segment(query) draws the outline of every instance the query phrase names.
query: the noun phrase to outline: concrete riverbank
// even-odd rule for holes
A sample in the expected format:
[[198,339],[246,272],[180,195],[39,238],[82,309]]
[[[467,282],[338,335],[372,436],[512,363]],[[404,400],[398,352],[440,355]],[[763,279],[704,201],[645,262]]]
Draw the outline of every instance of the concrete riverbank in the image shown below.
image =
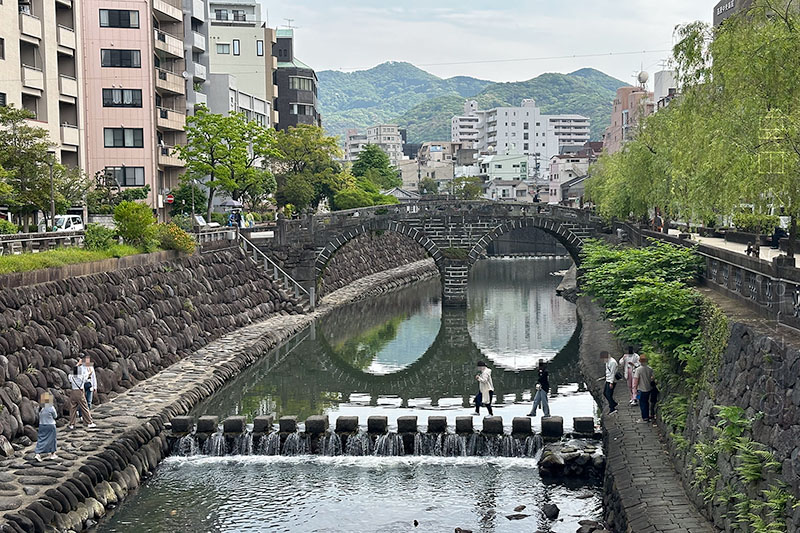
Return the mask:
[[168,452],[167,438],[163,431],[165,422],[176,416],[183,415],[269,351],[287,340],[319,318],[346,304],[394,290],[438,274],[432,261],[425,260],[366,277],[328,295],[312,314],[279,315],[242,327],[215,340],[94,409],[93,413],[98,427],[90,431],[79,429],[69,431],[59,430],[59,460],[38,464],[32,460],[32,447],[18,451],[10,458],[0,462],[0,532],[43,532],[52,527],[61,530],[82,530],[104,515],[107,506],[116,504],[141,482],[143,476],[154,469]]

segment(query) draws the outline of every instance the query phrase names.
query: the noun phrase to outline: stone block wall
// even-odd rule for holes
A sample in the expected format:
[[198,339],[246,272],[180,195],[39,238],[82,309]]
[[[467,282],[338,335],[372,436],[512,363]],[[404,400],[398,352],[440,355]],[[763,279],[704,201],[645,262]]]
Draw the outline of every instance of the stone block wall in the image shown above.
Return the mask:
[[182,258],[153,265],[135,267],[0,291],[0,434],[10,440],[25,437],[35,441],[39,395],[46,390],[53,393],[57,410],[66,415],[67,376],[81,353],[92,356],[95,365],[99,389],[94,402],[104,402],[226,333],[276,313],[293,314],[302,312],[300,305],[275,285],[261,269],[235,249]]
[[319,296],[321,297],[349,284],[358,279],[385,270],[412,263],[427,258],[427,252],[414,241],[404,236],[394,232],[379,232],[375,231],[361,234],[346,243],[332,256],[325,269],[322,278],[319,282]]

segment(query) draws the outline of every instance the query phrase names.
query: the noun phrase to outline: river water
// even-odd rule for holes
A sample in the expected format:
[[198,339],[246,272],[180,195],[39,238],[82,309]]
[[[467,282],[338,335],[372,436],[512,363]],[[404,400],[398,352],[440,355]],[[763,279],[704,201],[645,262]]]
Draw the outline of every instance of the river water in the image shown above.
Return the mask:
[[[270,354],[197,408],[193,414],[234,415],[296,415],[299,421],[316,414],[359,416],[363,427],[369,415],[386,415],[392,428],[398,416],[418,415],[421,427],[428,415],[446,415],[451,426],[457,416],[469,414],[476,389],[475,363],[483,359],[492,369],[497,396],[495,410],[509,427],[513,417],[528,414],[539,359],[549,361],[552,414],[563,416],[567,432],[574,416],[594,416],[596,406],[583,385],[577,365],[577,340],[579,332],[574,306],[554,294],[562,271],[571,266],[568,258],[488,259],[474,266],[469,283],[469,307],[465,310],[442,309],[439,283],[435,280],[339,309]],[[173,531],[453,531],[455,527],[482,532],[533,531],[574,533],[583,518],[598,518],[602,510],[598,486],[543,483],[539,478],[534,459],[514,458],[404,456],[400,457],[290,457],[253,455],[220,457],[172,457],[98,529],[106,532]],[[549,523],[538,510],[549,501],[562,508],[559,521]],[[516,521],[506,517],[522,504],[528,517]],[[541,412],[533,421],[539,429]],[[474,418],[477,429],[482,417]]]

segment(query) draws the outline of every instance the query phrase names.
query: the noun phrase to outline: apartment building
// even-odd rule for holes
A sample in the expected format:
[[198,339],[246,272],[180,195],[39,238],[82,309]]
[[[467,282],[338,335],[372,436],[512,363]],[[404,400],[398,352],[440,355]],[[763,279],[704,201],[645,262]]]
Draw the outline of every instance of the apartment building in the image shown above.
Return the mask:
[[290,127],[304,124],[322,126],[322,118],[319,111],[318,90],[318,81],[315,71],[309,66],[298,59],[295,54],[294,30],[290,28],[276,30],[276,41],[273,47],[273,54],[277,59],[277,68],[274,75],[274,83],[277,88],[277,96],[275,100],[275,107],[278,111],[278,119],[277,128],[284,130]]
[[208,105],[208,85],[210,65],[209,61],[210,57],[208,48],[209,38],[209,26],[207,22],[208,0],[182,0],[182,6],[185,20],[183,37],[184,45],[184,56],[186,63],[186,115],[194,114],[195,107],[199,105]]
[[563,154],[553,156],[549,163],[549,186],[548,188],[549,198],[548,202],[552,204],[560,204],[567,200],[563,195],[564,190],[562,185],[568,183],[577,178],[583,178],[587,176],[589,167],[596,159],[594,153],[590,150],[585,150],[577,153]]
[[[269,103],[264,124],[275,125],[278,120],[274,102],[278,95],[278,90],[274,78],[277,61],[272,53],[276,38],[275,30],[268,28],[262,18],[260,5],[257,1],[239,0],[229,0],[225,1],[209,0],[208,32],[209,36],[209,71],[213,74],[227,74],[235,77],[235,90]],[[215,112],[223,111],[211,108]],[[222,110],[229,109],[225,105]]]
[[417,158],[425,162],[435,161],[438,162],[455,162],[458,153],[462,148],[462,143],[456,142],[439,141],[437,142],[426,142],[421,145],[417,153]]
[[568,114],[564,115],[548,115],[548,129],[552,129],[558,141],[559,148],[565,146],[581,146],[590,141],[591,136],[590,131],[590,119],[581,115],[573,114]]
[[367,135],[360,132],[356,129],[348,129],[345,134],[344,147],[344,157],[346,161],[355,161],[361,152],[368,143],[367,140]]
[[0,104],[29,109],[34,115],[31,124],[46,129],[52,142],[56,145],[56,156],[66,165],[74,167],[85,166],[85,157],[83,101],[83,67],[80,46],[82,30],[81,3],[70,0],[7,0],[0,3]]
[[603,137],[604,147],[609,154],[617,153],[622,147],[634,134],[639,121],[649,115],[654,111],[655,106],[653,93],[648,91],[644,86],[635,87],[631,86],[618,88],[613,105],[611,123],[606,129]]
[[403,160],[403,155],[404,133],[397,125],[383,124],[378,124],[367,129],[367,143],[379,146],[388,156],[392,166],[397,166],[399,161]]
[[214,113],[225,115],[232,113],[242,113],[247,120],[253,120],[268,127],[272,126],[271,119],[271,102],[257,96],[249,94],[245,91],[238,88],[238,80],[235,76],[228,74],[211,74],[209,78],[208,107]]

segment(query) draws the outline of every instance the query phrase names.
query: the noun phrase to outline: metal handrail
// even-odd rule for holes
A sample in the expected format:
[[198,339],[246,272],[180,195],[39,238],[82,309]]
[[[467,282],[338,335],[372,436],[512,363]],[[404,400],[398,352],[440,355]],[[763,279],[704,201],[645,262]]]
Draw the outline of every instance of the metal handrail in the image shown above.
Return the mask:
[[244,251],[248,252],[248,247],[252,248],[252,258],[257,264],[259,255],[263,261],[266,269],[273,268],[273,277],[278,281],[282,281],[283,284],[290,285],[294,290],[295,298],[305,294],[313,308],[315,304],[312,294],[296,281],[254,244],[239,233],[240,242]]

